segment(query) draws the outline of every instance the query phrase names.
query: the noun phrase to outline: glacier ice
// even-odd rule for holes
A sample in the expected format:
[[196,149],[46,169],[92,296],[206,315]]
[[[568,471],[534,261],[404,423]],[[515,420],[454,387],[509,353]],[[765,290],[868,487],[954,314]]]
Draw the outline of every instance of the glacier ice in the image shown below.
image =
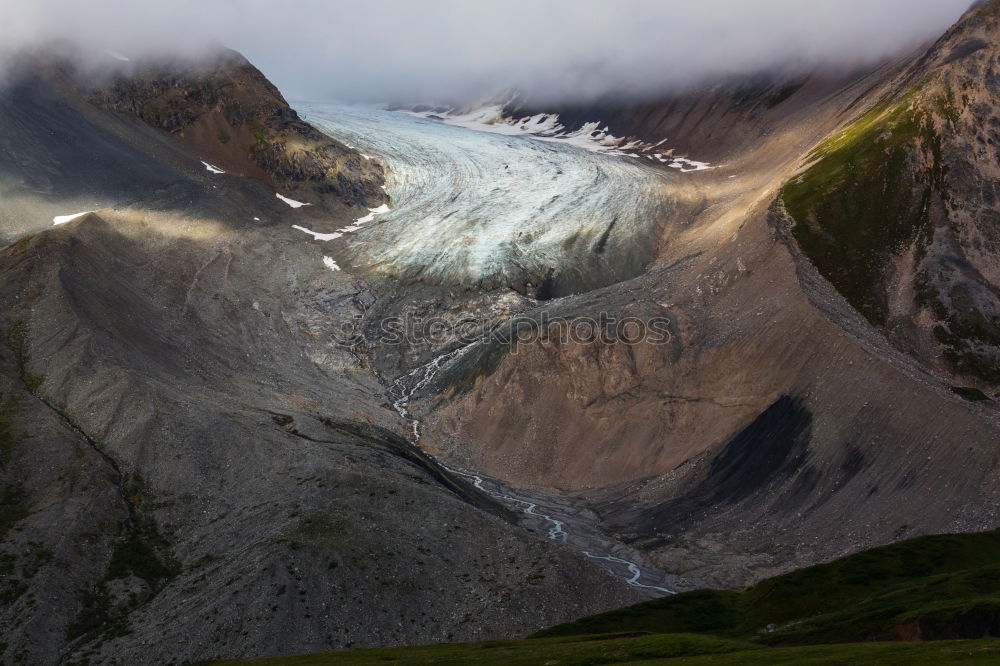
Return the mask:
[[[600,152],[585,151],[564,142],[544,142],[517,135],[479,132],[411,115],[364,107],[300,104],[297,111],[307,120],[337,140],[381,158],[389,167],[386,186],[394,204],[392,210],[373,209],[381,223],[357,228],[371,219],[367,216],[329,234],[296,227],[320,240],[337,239],[346,246],[338,259],[350,256],[350,267],[440,283],[487,287],[537,288],[547,280],[556,280],[567,289],[591,288],[637,275],[654,254],[660,227],[670,212],[669,188],[677,174],[641,161]],[[551,121],[536,117],[536,125]]]

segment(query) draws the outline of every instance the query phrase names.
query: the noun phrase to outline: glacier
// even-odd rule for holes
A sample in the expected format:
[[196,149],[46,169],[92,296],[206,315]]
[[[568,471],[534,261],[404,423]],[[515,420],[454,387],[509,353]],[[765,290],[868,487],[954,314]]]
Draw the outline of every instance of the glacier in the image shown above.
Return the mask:
[[336,229],[298,228],[319,240],[338,240],[325,249],[345,269],[382,273],[402,279],[478,288],[508,288],[556,296],[610,284],[639,274],[653,257],[661,231],[670,216],[678,172],[629,157],[585,150],[570,143],[537,140],[533,137],[478,131],[412,115],[367,107],[297,103],[299,115],[330,136],[384,162],[388,166],[386,188],[392,207],[355,233],[338,237]]

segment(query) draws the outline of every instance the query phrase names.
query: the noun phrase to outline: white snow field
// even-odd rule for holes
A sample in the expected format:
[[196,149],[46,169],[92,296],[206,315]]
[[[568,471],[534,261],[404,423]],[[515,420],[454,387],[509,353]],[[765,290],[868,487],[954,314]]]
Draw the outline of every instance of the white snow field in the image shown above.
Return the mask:
[[310,203],[306,203],[300,202],[290,198],[284,196],[279,193],[276,193],[276,197],[288,205],[293,208],[298,208],[311,205]]
[[85,211],[83,212],[59,216],[53,217],[53,225],[59,225],[67,223],[73,220],[88,214],[94,211]]

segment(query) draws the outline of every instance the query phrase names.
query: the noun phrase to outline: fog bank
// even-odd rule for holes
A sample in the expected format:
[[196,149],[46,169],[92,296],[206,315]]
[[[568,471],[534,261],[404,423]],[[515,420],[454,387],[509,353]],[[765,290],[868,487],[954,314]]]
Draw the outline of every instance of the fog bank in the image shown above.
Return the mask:
[[457,0],[283,0],[174,0],[164,3],[117,0],[1,0],[0,5],[0,50],[10,51],[70,39],[97,53],[113,52],[133,58],[164,53],[194,53],[208,43],[220,42],[245,54],[292,99],[417,102],[478,97],[508,87],[521,88],[533,96],[578,100],[601,94],[649,95],[706,78],[774,68],[789,69],[872,62],[940,35],[969,5],[971,0],[837,0],[832,2],[700,0],[622,0],[612,3],[589,0],[542,0],[526,3],[493,3]]

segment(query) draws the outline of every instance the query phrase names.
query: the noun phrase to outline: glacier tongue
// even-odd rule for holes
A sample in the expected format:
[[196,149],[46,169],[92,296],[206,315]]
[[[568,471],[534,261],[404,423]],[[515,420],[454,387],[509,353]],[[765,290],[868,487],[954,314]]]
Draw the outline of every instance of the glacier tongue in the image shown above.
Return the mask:
[[[670,212],[667,187],[678,177],[676,171],[600,152],[583,151],[565,142],[542,142],[520,136],[480,132],[406,114],[370,108],[307,104],[298,106],[303,117],[331,136],[379,158],[389,166],[387,190],[392,198],[392,210],[379,212],[378,221],[341,237],[301,229],[321,240],[330,235],[347,247],[339,259],[350,256],[350,268],[383,272],[398,277],[469,286],[536,289],[544,282],[555,282],[559,293],[598,286],[636,276],[652,257],[663,221]],[[534,123],[541,126],[550,121],[540,117]]]

